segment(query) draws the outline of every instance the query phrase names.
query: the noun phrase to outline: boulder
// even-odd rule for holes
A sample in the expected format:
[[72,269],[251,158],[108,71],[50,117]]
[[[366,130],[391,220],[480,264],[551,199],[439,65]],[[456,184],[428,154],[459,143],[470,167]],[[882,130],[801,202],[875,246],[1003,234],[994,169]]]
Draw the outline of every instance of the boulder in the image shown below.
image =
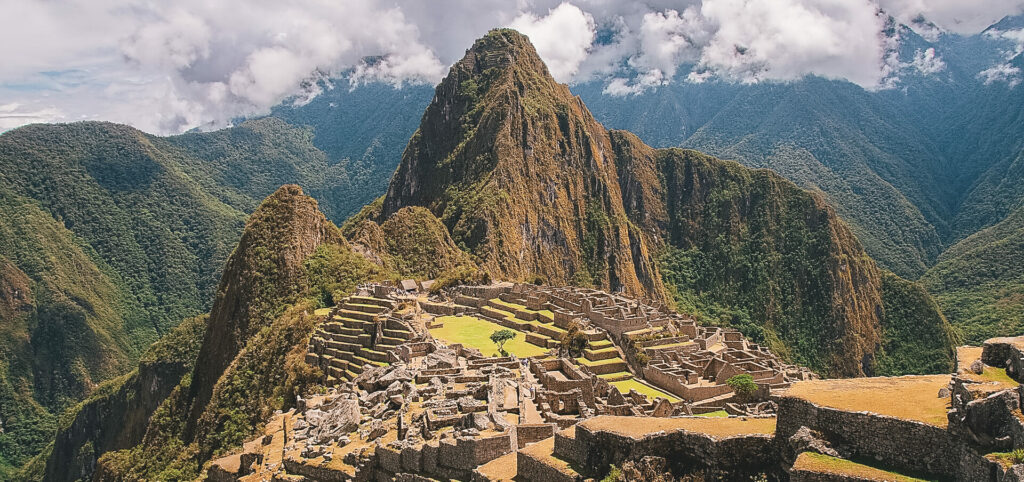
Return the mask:
[[354,431],[358,428],[361,415],[358,401],[351,399],[337,399],[329,406],[325,407],[325,410],[315,409],[305,412],[305,419],[310,426],[307,432],[313,444],[322,444],[334,441]]
[[834,457],[840,457],[840,455],[824,437],[821,433],[813,430],[805,426],[801,426],[788,440],[788,445],[794,458],[801,453],[810,451]]

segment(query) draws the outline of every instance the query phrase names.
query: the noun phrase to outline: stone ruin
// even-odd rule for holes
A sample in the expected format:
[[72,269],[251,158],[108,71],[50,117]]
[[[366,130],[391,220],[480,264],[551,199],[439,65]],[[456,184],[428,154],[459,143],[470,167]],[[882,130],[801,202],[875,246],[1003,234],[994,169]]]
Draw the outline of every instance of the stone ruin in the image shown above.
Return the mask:
[[[507,284],[455,288],[430,296],[421,289],[367,284],[330,311],[309,342],[306,361],[322,370],[325,392],[298,399],[294,409],[274,415],[263,434],[245,443],[241,450],[214,461],[205,472],[209,480],[476,480],[578,481],[602,478],[614,463],[626,476],[667,480],[692,476],[713,480],[739,477],[802,481],[866,480],[856,473],[874,473],[877,480],[894,480],[906,473],[944,480],[1024,481],[1024,467],[1008,454],[1024,447],[1024,384],[1024,338],[997,338],[976,349],[958,351],[959,368],[956,374],[870,379],[891,387],[878,404],[843,408],[850,389],[858,380],[818,380],[805,369],[786,365],[767,350],[731,330],[697,325],[694,320],[633,300],[592,290]],[[478,350],[432,338],[429,329],[447,314],[470,315],[528,333],[528,341],[547,350],[544,355],[527,359],[483,356]],[[911,395],[906,387],[923,383],[943,422],[919,415],[895,416],[878,406]],[[760,386],[760,400],[742,402],[721,386],[730,376],[748,372]],[[574,323],[590,343],[578,358],[561,356],[559,338]],[[616,388],[619,382],[649,383],[681,399],[676,401]],[[813,457],[826,457],[835,468],[826,470],[812,463]],[[697,417],[711,409],[725,411],[729,418]]]

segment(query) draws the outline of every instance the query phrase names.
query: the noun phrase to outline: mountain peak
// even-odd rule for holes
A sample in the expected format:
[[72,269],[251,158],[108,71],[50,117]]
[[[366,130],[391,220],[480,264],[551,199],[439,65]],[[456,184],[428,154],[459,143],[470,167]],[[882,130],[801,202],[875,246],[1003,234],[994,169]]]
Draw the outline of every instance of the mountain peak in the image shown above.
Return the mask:
[[466,55],[457,65],[470,66],[475,71],[481,73],[493,68],[504,69],[510,66],[518,66],[535,70],[549,76],[546,66],[540,58],[528,37],[515,30],[506,28],[491,30],[488,34],[475,41],[472,47],[466,51]]

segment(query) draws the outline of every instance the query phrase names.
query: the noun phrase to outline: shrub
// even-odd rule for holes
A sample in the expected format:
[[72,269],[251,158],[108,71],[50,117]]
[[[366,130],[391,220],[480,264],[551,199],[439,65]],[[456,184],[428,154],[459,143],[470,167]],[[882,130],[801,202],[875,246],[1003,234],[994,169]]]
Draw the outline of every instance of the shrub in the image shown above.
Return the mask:
[[620,482],[622,479],[622,474],[621,469],[616,466],[617,465],[611,464],[609,472],[603,479],[602,477],[601,482]]
[[567,353],[573,358],[581,356],[583,351],[589,342],[583,332],[579,323],[574,321],[568,326],[566,333],[562,335],[560,342],[560,353]]
[[740,374],[729,378],[726,383],[733,389],[738,397],[742,400],[750,400],[757,392],[759,387],[754,381],[752,376],[748,374]]
[[1024,463],[1024,449],[1019,448],[1011,451],[1009,455],[1010,455],[1010,459],[1014,465]]

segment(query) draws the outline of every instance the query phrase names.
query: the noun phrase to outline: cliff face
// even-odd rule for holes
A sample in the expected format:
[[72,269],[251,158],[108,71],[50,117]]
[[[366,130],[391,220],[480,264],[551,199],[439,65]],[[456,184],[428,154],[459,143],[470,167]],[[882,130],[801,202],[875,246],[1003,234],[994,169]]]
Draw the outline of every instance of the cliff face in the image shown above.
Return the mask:
[[873,373],[874,354],[882,338],[882,294],[880,270],[864,252],[856,238],[820,196],[812,195],[769,170],[754,170],[688,150],[672,149],[650,150],[629,133],[615,132],[613,138],[620,161],[620,175],[631,219],[660,240],[667,279],[684,309],[708,312],[706,301],[731,308],[724,319],[715,320],[750,330],[775,351],[823,372],[847,376]]
[[478,40],[440,85],[406,151],[384,199],[381,215],[385,219],[407,206],[425,206],[442,221],[457,244],[471,252],[494,277],[504,279],[527,279],[539,276],[551,283],[591,285],[664,300],[664,289],[656,270],[654,257],[641,233],[628,223],[623,207],[608,133],[567,87],[554,81],[526,37],[511,30],[497,30]]
[[[605,130],[567,87],[554,81],[525,36],[509,30],[495,30],[475,43],[438,86],[381,204],[362,214],[383,223],[408,206],[424,206],[440,219],[457,245],[465,249],[495,278],[524,281],[539,278],[553,284],[590,285],[659,301],[671,301],[713,323],[736,327],[791,360],[838,377],[907,370],[906,364],[877,361],[883,345],[898,352],[907,333],[887,326],[886,306],[900,305],[899,297],[913,290],[883,290],[882,273],[844,222],[820,196],[804,191],[771,171],[750,169],[692,151],[650,148],[630,133]],[[934,356],[919,366],[949,366],[953,357],[948,325],[933,304],[914,301],[923,329],[936,333],[927,351]]]
[[143,357],[137,369],[124,376],[107,382],[99,387],[93,395],[79,405],[70,419],[62,420],[51,452],[47,458],[45,466],[45,481],[72,481],[90,477],[100,456],[109,451],[132,447],[143,440],[152,414],[193,367],[208,317],[204,315],[184,321],[169,334],[153,345]]

